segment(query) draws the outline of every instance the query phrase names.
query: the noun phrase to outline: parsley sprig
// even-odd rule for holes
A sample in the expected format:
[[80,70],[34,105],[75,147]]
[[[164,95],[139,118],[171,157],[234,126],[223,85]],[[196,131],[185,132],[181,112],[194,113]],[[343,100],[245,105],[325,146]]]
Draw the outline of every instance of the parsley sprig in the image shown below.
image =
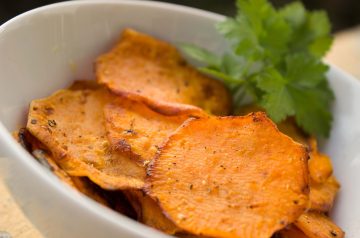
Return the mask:
[[320,60],[330,48],[332,41],[329,19],[324,11],[306,11],[301,2],[294,2],[276,10],[267,0],[237,0],[238,14],[233,18],[229,18],[217,24],[216,28],[227,40],[232,50],[219,56],[197,46],[185,44],[182,47],[186,54],[198,61],[204,63],[207,67],[201,67],[200,70],[221,79],[232,92],[234,107],[240,107],[244,101],[244,97],[251,97],[254,102],[264,108],[269,116],[277,123],[293,115],[297,124],[307,133],[325,137],[329,136],[332,120],[332,115],[329,108],[334,98],[333,93],[328,84],[326,77],[326,73],[329,67]]

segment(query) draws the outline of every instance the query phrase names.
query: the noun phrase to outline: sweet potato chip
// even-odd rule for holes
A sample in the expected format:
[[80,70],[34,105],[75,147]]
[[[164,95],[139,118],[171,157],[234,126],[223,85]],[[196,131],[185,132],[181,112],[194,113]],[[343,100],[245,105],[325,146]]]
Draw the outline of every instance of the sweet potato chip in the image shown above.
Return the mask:
[[333,171],[331,161],[329,157],[319,152],[317,146],[317,141],[313,138],[312,137],[309,141],[310,149],[311,150],[310,155],[310,159],[308,162],[309,171],[311,179],[318,183],[322,183],[326,181],[331,175]]
[[107,200],[92,186],[90,182],[83,177],[74,177],[70,176],[63,170],[58,166],[51,156],[46,151],[39,149],[35,149],[32,153],[35,158],[43,165],[46,167],[53,173],[63,182],[69,185],[74,188],[81,193],[98,202],[99,203],[109,207]]
[[168,234],[173,235],[181,230],[177,227],[176,227],[173,222],[168,219],[162,212],[158,204],[150,197],[140,190],[129,190],[124,192],[125,194],[135,210],[137,214],[137,220],[145,224],[162,231]]
[[121,151],[138,160],[142,164],[147,165],[154,157],[158,149],[168,137],[172,133],[189,117],[184,115],[174,116],[166,116],[153,111],[144,105],[144,104],[127,100],[118,100],[118,103],[109,104],[105,106],[104,111],[106,122],[106,127],[109,140],[114,149]]
[[264,113],[254,113],[243,117],[212,117],[196,119],[190,119],[171,136],[149,168],[146,187],[146,191],[159,203],[165,214],[179,227],[192,234],[219,237],[247,237],[268,238],[275,232],[296,220],[305,210],[308,200],[308,180],[307,161],[308,155],[305,147],[279,132],[274,124],[268,119]]
[[310,200],[310,209],[313,210],[321,212],[326,212],[330,211],[333,206],[336,195],[340,187],[340,184],[339,184],[334,176],[330,176],[325,182],[321,183],[317,183],[313,181],[310,182],[310,192],[309,196]]
[[67,184],[83,194],[100,203],[106,206],[110,207],[110,205],[105,197],[105,192],[99,188],[89,180],[84,177],[73,177],[68,175],[65,171],[60,168],[52,157],[47,151],[44,145],[29,133],[25,128],[22,128],[14,134],[19,143],[23,145],[25,144],[28,146],[24,147],[28,152],[32,154],[36,160],[49,170],[63,182]]
[[74,188],[76,188],[76,186],[74,182],[73,181],[72,177],[71,177],[63,170],[57,165],[51,156],[46,151],[39,149],[34,149],[36,150],[32,151],[32,155],[45,167],[58,177],[61,181],[69,185]]
[[57,165],[49,153],[48,153],[43,149],[44,147],[41,143],[26,130],[26,128],[21,128],[13,133],[13,136],[18,143],[25,149],[34,156],[35,159],[46,168],[52,172],[55,175],[63,182],[69,185],[70,186],[75,188],[75,185],[72,180],[70,176]]
[[[295,141],[304,145],[308,144],[307,136],[297,125],[294,118],[290,117],[285,120],[281,122],[277,123],[277,126],[280,131],[285,134],[289,136]],[[246,115],[253,112],[265,112],[265,110],[261,107],[257,105],[253,104],[249,104],[241,107],[236,111],[236,115]]]
[[118,153],[111,151],[110,145],[106,137],[105,122],[103,111],[104,105],[112,101],[111,95],[104,89],[96,90],[61,90],[46,99],[35,100],[31,103],[27,125],[27,129],[46,146],[50,150],[57,162],[66,172],[72,176],[87,176],[94,182],[105,189],[110,189],[141,188],[144,183],[145,170],[132,160]]
[[343,238],[346,234],[335,224],[326,216],[322,214],[313,212],[307,212],[309,213],[305,213],[299,217],[295,224],[300,230],[310,238]]
[[27,128],[21,128],[18,130],[13,131],[12,135],[15,140],[26,150],[30,153],[31,153],[31,144],[27,141],[26,136],[26,134],[29,132],[25,129]]
[[131,29],[125,29],[119,42],[111,51],[99,57],[96,63],[96,74],[98,82],[105,85],[114,92],[132,99],[143,102],[153,109],[167,115],[177,115],[183,112],[203,115],[204,113],[200,108],[210,113],[217,115],[225,115],[229,113],[231,106],[231,99],[228,92],[222,83],[203,75],[191,66],[187,64],[176,49],[176,48],[167,43]]

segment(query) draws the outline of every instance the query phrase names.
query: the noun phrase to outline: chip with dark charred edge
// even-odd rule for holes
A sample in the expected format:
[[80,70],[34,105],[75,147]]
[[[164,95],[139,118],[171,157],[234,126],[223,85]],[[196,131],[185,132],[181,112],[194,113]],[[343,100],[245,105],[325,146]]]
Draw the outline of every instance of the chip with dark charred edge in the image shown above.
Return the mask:
[[[293,139],[295,141],[304,145],[308,146],[308,136],[303,132],[301,128],[298,127],[296,123],[295,118],[291,117],[289,117],[283,121],[278,123],[277,124],[278,129],[283,133],[287,135]],[[242,106],[238,109],[237,110],[235,114],[238,115],[243,116],[253,112],[265,112],[265,109],[255,104],[250,104]]]
[[295,223],[295,224],[307,237],[312,238],[343,238],[345,235],[341,228],[340,228],[330,220],[331,219],[323,214],[314,212],[308,212],[303,214],[302,214]]
[[20,129],[14,132],[13,136],[17,142],[23,146],[29,153],[31,153],[36,160],[60,179],[63,182],[70,186],[75,188],[75,185],[72,180],[70,176],[57,165],[49,153],[44,149],[45,147],[34,137],[24,128],[20,128]]
[[170,134],[174,132],[188,117],[187,115],[171,116],[163,115],[153,111],[144,104],[124,99],[111,104],[105,105],[104,112],[106,120],[106,127],[109,140],[114,149],[122,152],[138,160],[142,165],[146,166],[154,157],[158,150],[166,140]]
[[96,76],[99,83],[106,85],[109,89],[118,94],[146,104],[155,111],[168,115],[178,115],[184,113],[198,115],[205,115],[201,108],[209,113],[217,115],[227,115],[231,108],[231,98],[228,91],[221,82],[210,78],[200,73],[191,66],[186,63],[174,46],[167,43],[131,29],[125,29],[120,40],[112,50],[98,58],[96,64]]
[[137,214],[137,220],[142,223],[162,231],[168,234],[173,235],[182,230],[173,224],[174,223],[167,218],[162,212],[158,204],[150,197],[140,190],[128,190],[123,192],[126,196]]
[[279,232],[277,237],[282,238],[308,238],[303,232],[293,225],[290,225]]
[[112,193],[120,193],[118,192],[113,192],[104,190],[87,178],[85,177],[78,177],[70,176],[63,170],[59,167],[53,158],[49,153],[47,148],[39,141],[26,130],[26,128],[21,128],[20,130],[14,133],[14,137],[16,138],[19,143],[28,145],[26,148],[28,152],[32,154],[36,160],[49,170],[55,175],[63,182],[74,188],[78,191],[96,201],[108,207],[114,208],[116,210],[122,213],[130,214],[132,213],[127,213],[129,209],[125,209],[125,202],[120,202],[119,198],[120,196],[116,194],[116,199],[111,198]]
[[102,86],[98,84],[95,80],[75,80],[69,87],[68,89],[71,90],[86,90],[84,89],[95,90],[101,88]]
[[309,196],[310,200],[310,209],[315,211],[322,212],[329,212],[333,206],[337,193],[340,189],[340,185],[334,176],[330,176],[325,182],[321,183],[317,183],[311,180],[310,185],[310,192]]
[[58,166],[49,154],[45,151],[41,149],[36,149],[32,151],[32,154],[35,158],[37,160],[45,167],[49,170],[55,175],[63,182],[69,185],[74,188],[76,188],[76,186],[71,176],[70,176],[63,170]]
[[192,234],[219,237],[247,237],[268,238],[275,232],[294,222],[304,211],[308,202],[308,178],[307,163],[308,153],[304,146],[295,142],[287,136],[281,133],[264,113],[255,113],[242,117],[212,117],[196,119],[190,119],[168,139],[149,168],[146,186],[146,190],[151,197],[158,202],[163,211],[178,227]]
[[32,101],[29,112],[27,127],[31,134],[41,141],[52,153],[56,161],[66,172],[72,176],[87,176],[95,183],[101,186],[102,188],[111,190],[133,188],[141,188],[144,183],[145,172],[143,167],[139,166],[131,159],[118,153],[111,151],[111,147],[106,137],[105,122],[103,111],[104,105],[112,101],[112,96],[104,89],[96,90],[60,90],[48,98]]
[[26,138],[28,132],[27,132],[26,128],[20,128],[20,129],[13,132],[12,135],[15,140],[27,151],[30,153],[31,153],[32,148],[31,150],[32,145],[30,144]]

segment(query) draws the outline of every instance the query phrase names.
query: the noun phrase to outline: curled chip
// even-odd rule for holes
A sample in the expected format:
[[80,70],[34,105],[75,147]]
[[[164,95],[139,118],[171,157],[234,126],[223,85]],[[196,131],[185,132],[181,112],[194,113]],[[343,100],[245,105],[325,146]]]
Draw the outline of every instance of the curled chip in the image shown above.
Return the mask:
[[228,92],[222,83],[216,80],[210,78],[200,73],[195,69],[186,63],[179,53],[176,48],[167,43],[130,29],[125,29],[119,42],[111,51],[99,57],[96,63],[96,74],[98,82],[105,85],[111,90],[116,93],[137,101],[141,101],[153,109],[167,115],[177,115],[184,112],[200,115],[205,114],[200,108],[208,112],[217,115],[227,115],[231,107],[231,99]]
[[132,160],[118,153],[111,151],[111,147],[106,137],[105,122],[103,111],[104,105],[112,101],[112,97],[105,89],[89,90],[61,90],[47,98],[33,101],[30,107],[27,128],[31,133],[49,149],[57,163],[71,176],[86,176],[103,188],[108,190],[131,188],[142,188],[145,175],[144,168],[139,166]]
[[188,120],[168,140],[149,168],[149,176],[146,181],[146,191],[158,202],[163,211],[178,227],[192,234],[219,237],[247,237],[268,238],[275,232],[294,222],[304,211],[308,202],[308,179],[307,162],[308,154],[304,146],[295,142],[287,136],[279,132],[275,125],[268,119],[264,113],[254,113],[243,117],[212,117]]
[[33,155],[36,160],[47,169],[53,173],[56,177],[64,183],[74,188],[75,188],[75,184],[73,182],[72,178],[56,164],[51,155],[45,150],[43,145],[24,128],[22,128],[13,133],[14,138],[23,146],[23,148]]
[[63,182],[74,188],[76,188],[75,184],[71,176],[70,176],[63,170],[58,166],[51,156],[45,151],[40,149],[36,149],[32,151],[32,155],[45,167],[49,170]]
[[317,183],[313,181],[310,182],[310,192],[309,196],[310,200],[310,209],[313,210],[320,212],[329,212],[333,206],[335,199],[337,193],[340,187],[340,184],[339,184],[334,176],[330,176],[325,182],[321,183]]
[[68,185],[72,187],[83,194],[100,203],[106,206],[109,206],[109,204],[103,195],[100,189],[96,189],[96,185],[94,184],[86,178],[82,177],[73,177],[68,175],[65,171],[60,168],[52,157],[47,151],[47,148],[43,145],[24,128],[22,128],[14,134],[15,139],[22,145],[28,145],[23,147],[28,150],[28,152],[32,154],[36,160],[46,168],[52,172],[59,180]]
[[141,103],[127,100],[118,100],[117,103],[109,104],[105,106],[104,111],[106,122],[106,128],[108,133],[108,137],[111,144],[115,149],[127,154],[132,157],[137,159],[141,164],[146,165],[151,161],[160,147],[166,140],[170,134],[174,132],[188,117],[184,115],[174,116],[166,116],[153,111]]
[[293,225],[290,225],[282,230],[278,233],[279,235],[274,237],[285,238],[308,238],[303,232]]
[[318,183],[322,183],[326,181],[332,174],[333,170],[330,158],[324,154],[323,154],[318,151],[316,139],[312,138],[309,140],[310,150],[311,148],[310,155],[310,160],[308,161],[309,171],[309,172],[311,179]]
[[299,217],[299,218],[295,223],[296,226],[309,238],[343,238],[346,234],[335,224],[326,216],[320,213],[312,212],[308,212],[303,214]]

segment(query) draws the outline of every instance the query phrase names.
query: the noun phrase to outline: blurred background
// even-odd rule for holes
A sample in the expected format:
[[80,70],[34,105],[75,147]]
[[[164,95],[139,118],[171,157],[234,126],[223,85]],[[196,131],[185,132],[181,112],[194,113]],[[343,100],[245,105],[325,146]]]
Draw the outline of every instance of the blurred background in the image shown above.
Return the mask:
[[[323,9],[327,11],[332,23],[332,30],[335,39],[331,49],[326,55],[325,60],[341,68],[360,79],[360,0],[297,0],[303,2],[307,9],[314,10]],[[31,9],[61,1],[51,0],[0,0],[0,25],[15,16]],[[229,16],[234,16],[236,11],[235,4],[235,0],[156,0],[159,1],[181,4],[214,12]],[[280,7],[295,0],[270,0],[275,6]]]
[[[333,31],[336,32],[356,25],[360,23],[360,0],[304,0],[302,1],[308,9],[326,9],[333,24]],[[47,0],[0,0],[0,24],[17,15],[30,9],[61,1]],[[220,13],[225,15],[232,16],[235,14],[234,0],[162,0],[165,2],[169,2],[196,7]],[[292,1],[288,0],[272,0],[275,6],[280,6]]]

